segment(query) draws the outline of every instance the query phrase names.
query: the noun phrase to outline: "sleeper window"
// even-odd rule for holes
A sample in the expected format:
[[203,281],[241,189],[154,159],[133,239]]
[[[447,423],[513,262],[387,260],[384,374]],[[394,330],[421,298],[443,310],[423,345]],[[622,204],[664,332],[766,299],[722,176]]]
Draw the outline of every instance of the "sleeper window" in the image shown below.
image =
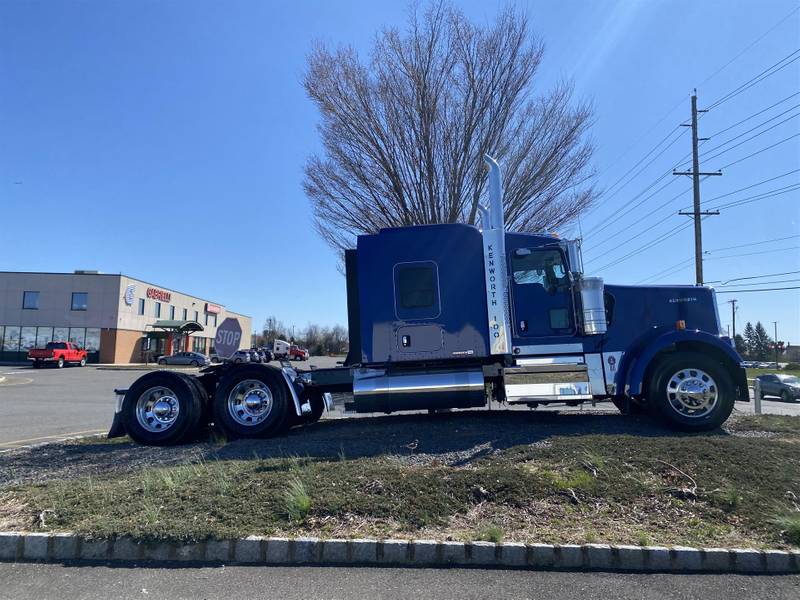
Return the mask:
[[395,266],[395,301],[397,316],[400,320],[433,318],[439,315],[439,305],[438,275],[436,264],[432,262],[401,263]]

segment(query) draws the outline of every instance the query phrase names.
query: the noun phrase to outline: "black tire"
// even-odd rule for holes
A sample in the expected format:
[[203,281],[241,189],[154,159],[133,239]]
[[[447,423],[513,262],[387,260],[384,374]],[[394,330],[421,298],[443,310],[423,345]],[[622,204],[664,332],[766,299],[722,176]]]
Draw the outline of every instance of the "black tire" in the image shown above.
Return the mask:
[[[717,428],[725,422],[733,410],[736,396],[736,389],[729,373],[720,363],[707,355],[696,352],[681,352],[659,358],[651,373],[646,390],[646,397],[655,414],[672,427],[686,431],[704,431]],[[695,416],[680,412],[673,404],[680,406],[679,396],[671,386],[670,380],[683,370],[691,376],[703,380],[698,371],[704,372],[710,379],[705,383],[709,384],[712,379],[715,385],[709,387],[709,392],[716,392],[716,402],[708,411]]]
[[781,394],[781,398],[783,402],[792,402],[793,398],[787,390],[783,390]]
[[[141,444],[162,446],[179,444],[187,440],[196,433],[199,419],[202,412],[201,399],[198,387],[187,374],[165,371],[156,371],[146,374],[135,381],[126,393],[123,403],[121,418],[126,431],[133,440]],[[153,430],[159,425],[156,419],[147,420],[146,415],[142,415],[142,421],[151,423],[151,430],[144,426],[137,416],[137,408],[141,402],[147,403],[146,393],[155,388],[166,388],[174,394],[173,398],[177,401],[177,415],[173,422],[159,430]]]
[[41,368],[41,361],[38,360],[34,360],[32,364],[32,368],[37,369]]
[[319,421],[325,409],[325,404],[323,396],[321,392],[315,392],[317,391],[309,393],[308,399],[312,409],[310,413],[302,417],[305,424],[312,424]]
[[190,363],[190,366],[196,367],[200,366],[199,365],[198,361],[194,360],[193,359]]
[[85,367],[87,363],[87,359],[84,357],[80,359],[79,366],[81,367]]
[[66,364],[64,359],[63,356],[60,356],[57,360],[56,365],[59,369],[63,368],[65,365]]
[[[270,437],[283,432],[291,423],[291,415],[295,413],[294,406],[286,383],[280,371],[273,368],[259,365],[245,365],[231,370],[221,378],[214,397],[214,421],[231,437],[239,438]],[[271,408],[267,409],[256,407],[249,408],[244,406],[244,400],[251,390],[257,395],[257,390],[268,393],[262,400],[268,398],[271,402]]]
[[639,401],[631,399],[628,403],[625,398],[613,397],[610,399],[617,409],[623,414],[627,414],[635,416],[641,415],[646,413],[646,407]]
[[158,360],[158,365],[163,366],[164,366],[167,364],[165,359],[162,358]]

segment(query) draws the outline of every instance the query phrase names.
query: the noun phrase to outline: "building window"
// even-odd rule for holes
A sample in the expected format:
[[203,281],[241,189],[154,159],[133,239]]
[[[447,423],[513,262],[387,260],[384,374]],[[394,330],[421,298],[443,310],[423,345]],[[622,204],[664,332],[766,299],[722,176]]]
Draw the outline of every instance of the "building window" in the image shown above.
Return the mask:
[[182,317],[185,322],[187,320],[188,312],[188,311],[185,307],[183,310],[183,317]]
[[161,314],[161,303],[159,302],[155,302],[154,311],[154,313],[155,317],[160,318]]
[[175,306],[172,306],[171,304],[169,314],[170,312],[170,320],[174,320],[175,318]]
[[199,323],[199,313],[198,311],[194,311],[194,320]]
[[140,315],[144,315],[145,313],[145,301],[144,297],[139,299],[138,308],[138,314]]
[[209,324],[210,319],[210,315],[211,314],[207,313],[205,315],[205,326],[208,326]]
[[217,314],[213,314],[212,317],[212,326],[215,327],[217,326]]
[[23,309],[28,310],[38,310],[39,306],[39,291],[24,291],[23,296]]
[[88,307],[88,293],[84,292],[73,292],[72,294],[71,311],[86,311]]

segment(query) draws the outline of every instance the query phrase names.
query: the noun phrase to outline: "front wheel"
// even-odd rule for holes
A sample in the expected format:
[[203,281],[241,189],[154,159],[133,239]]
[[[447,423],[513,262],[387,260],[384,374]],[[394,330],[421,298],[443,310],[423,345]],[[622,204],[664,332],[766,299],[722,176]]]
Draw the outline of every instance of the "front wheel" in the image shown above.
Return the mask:
[[793,399],[790,393],[786,390],[784,390],[781,394],[782,401],[785,402],[792,402]]
[[732,378],[726,369],[717,361],[706,355],[694,352],[683,352],[665,356],[659,360],[652,371],[647,388],[648,403],[653,406],[655,411],[671,426],[688,431],[702,431],[717,428],[728,418],[734,407],[736,391]]
[[194,367],[198,367],[199,365],[198,361],[194,360],[192,361],[191,361],[190,365]]
[[159,359],[158,361],[158,365],[163,366],[165,366],[167,364],[165,359]]
[[290,416],[294,411],[285,381],[279,372],[271,368],[253,365],[237,368],[222,377],[215,393],[214,402],[215,422],[233,437],[268,437],[282,432],[289,423]]
[[87,359],[84,357],[82,357],[79,363],[80,367],[85,367],[87,363]]

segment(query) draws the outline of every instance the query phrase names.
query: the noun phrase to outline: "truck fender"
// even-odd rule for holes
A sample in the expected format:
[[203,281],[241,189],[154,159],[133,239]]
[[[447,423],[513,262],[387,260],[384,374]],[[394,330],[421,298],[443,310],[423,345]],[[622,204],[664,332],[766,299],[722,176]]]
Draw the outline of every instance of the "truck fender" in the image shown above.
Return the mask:
[[644,381],[648,368],[658,354],[665,350],[670,349],[707,352],[715,355],[730,373],[737,389],[740,400],[749,400],[749,395],[745,371],[741,366],[742,359],[733,347],[723,341],[718,337],[706,332],[696,331],[675,330],[661,335],[651,340],[645,345],[632,357],[627,370],[625,380],[627,393],[632,396],[642,394]]

